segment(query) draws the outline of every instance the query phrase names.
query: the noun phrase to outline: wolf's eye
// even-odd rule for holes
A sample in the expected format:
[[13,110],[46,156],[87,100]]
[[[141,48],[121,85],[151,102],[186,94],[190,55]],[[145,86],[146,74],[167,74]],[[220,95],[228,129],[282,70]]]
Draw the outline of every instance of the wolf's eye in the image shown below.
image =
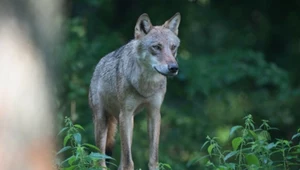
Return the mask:
[[161,49],[162,49],[160,45],[153,45],[152,47],[154,50],[161,51]]
[[173,51],[176,49],[176,45],[172,45],[171,48],[172,52]]

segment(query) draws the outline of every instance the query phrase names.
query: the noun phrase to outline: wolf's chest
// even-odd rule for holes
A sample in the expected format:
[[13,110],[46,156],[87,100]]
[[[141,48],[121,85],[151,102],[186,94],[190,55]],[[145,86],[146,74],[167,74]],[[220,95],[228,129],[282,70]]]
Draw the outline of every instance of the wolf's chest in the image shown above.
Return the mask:
[[165,91],[166,85],[166,81],[165,77],[151,77],[147,78],[141,78],[135,82],[135,87],[138,92],[143,96],[145,97],[149,97],[155,94],[156,93]]

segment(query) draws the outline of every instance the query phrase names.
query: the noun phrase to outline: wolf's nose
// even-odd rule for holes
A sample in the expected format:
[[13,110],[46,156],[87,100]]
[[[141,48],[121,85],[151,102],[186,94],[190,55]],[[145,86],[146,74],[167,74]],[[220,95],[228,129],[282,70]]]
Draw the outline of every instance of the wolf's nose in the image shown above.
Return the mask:
[[168,70],[172,73],[176,73],[178,70],[178,65],[176,64],[169,64],[168,66]]

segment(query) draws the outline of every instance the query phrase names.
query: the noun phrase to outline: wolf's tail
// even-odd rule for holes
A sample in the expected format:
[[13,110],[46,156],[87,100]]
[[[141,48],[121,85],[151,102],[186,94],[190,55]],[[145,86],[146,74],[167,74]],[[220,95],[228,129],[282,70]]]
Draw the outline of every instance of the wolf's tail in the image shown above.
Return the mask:
[[108,129],[107,134],[107,138],[106,145],[105,154],[109,156],[112,156],[112,151],[114,146],[115,140],[115,135],[117,128],[117,122],[116,118],[112,115],[110,115],[109,117],[108,115],[107,125]]

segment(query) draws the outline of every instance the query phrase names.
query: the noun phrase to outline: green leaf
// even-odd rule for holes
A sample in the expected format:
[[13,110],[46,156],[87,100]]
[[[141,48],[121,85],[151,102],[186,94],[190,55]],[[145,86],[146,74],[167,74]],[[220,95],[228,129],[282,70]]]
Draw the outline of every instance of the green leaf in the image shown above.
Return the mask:
[[201,150],[210,142],[208,141],[207,141],[202,145]]
[[234,163],[226,163],[227,170],[235,170],[236,168],[235,169],[236,164]]
[[295,159],[297,159],[297,156],[286,156],[286,159],[290,160]]
[[300,133],[298,133],[292,136],[292,140],[293,140],[298,137],[300,136]]
[[264,130],[260,132],[258,136],[258,139],[261,140],[270,140],[271,138],[269,132],[265,130]]
[[168,168],[171,169],[172,169],[170,165],[168,164],[163,164],[163,166]]
[[266,149],[270,150],[274,148],[275,146],[276,148],[276,143],[275,145],[272,141],[272,143],[269,143],[266,147]]
[[286,140],[284,140],[285,145],[286,145],[290,147],[290,144],[293,142]]
[[200,157],[196,157],[192,159],[189,161],[188,161],[187,165],[188,167],[194,164],[195,164],[195,163],[207,158],[209,155],[207,155]]
[[257,134],[252,130],[248,130],[248,131],[252,136],[256,141],[258,138]]
[[215,146],[214,144],[211,144],[208,148],[207,150],[209,154],[210,155],[211,155],[212,151]]
[[208,160],[205,166],[211,166],[215,167],[214,163],[209,160]]
[[81,138],[82,140],[81,135],[80,133],[76,133],[74,134],[73,135],[74,139],[77,144],[81,144]]
[[92,151],[89,155],[90,158],[93,159],[99,160],[102,159],[113,159],[113,158],[104,154],[97,153],[93,152]]
[[71,166],[73,163],[76,159],[76,158],[73,154],[68,160],[68,162]]
[[64,144],[65,147],[67,143],[68,142],[72,135],[71,134],[67,134],[69,135],[65,136],[63,144]]
[[259,166],[260,164],[259,159],[255,156],[257,155],[252,154],[248,154],[247,156],[246,154],[246,160],[248,165],[252,165],[253,164]]
[[232,142],[232,146],[235,152],[237,150],[240,145],[243,141],[243,138],[241,137],[237,137],[233,139]]
[[225,162],[226,161],[230,158],[238,153],[238,151],[233,151],[229,153],[224,157]]
[[[119,166],[111,162],[105,162],[109,165],[112,165],[113,167],[117,167]],[[113,157],[112,159],[114,160]]]
[[84,131],[86,130],[80,125],[78,124],[75,124],[74,127],[75,127]]
[[236,130],[237,131],[239,129],[244,128],[242,126],[238,125],[236,126],[234,126],[231,128],[229,136],[232,136]]
[[169,168],[167,169],[172,169],[170,165],[165,163],[159,163],[159,169],[164,169]]
[[58,151],[56,155],[57,155],[70,149],[72,147],[70,146],[66,146],[64,147],[59,151]]
[[82,145],[85,146],[86,146],[92,149],[94,149],[100,152],[100,149],[97,147],[91,144],[86,143]]
[[59,135],[68,129],[70,128],[67,127],[65,127],[59,131],[58,135]]
[[[69,159],[70,160],[74,159],[74,157],[76,161],[76,158],[73,154],[72,156],[68,158],[62,162],[61,161],[61,165],[62,165],[67,162],[69,163]],[[72,163],[74,162],[73,160]],[[69,164],[69,165],[70,165],[71,164]]]

